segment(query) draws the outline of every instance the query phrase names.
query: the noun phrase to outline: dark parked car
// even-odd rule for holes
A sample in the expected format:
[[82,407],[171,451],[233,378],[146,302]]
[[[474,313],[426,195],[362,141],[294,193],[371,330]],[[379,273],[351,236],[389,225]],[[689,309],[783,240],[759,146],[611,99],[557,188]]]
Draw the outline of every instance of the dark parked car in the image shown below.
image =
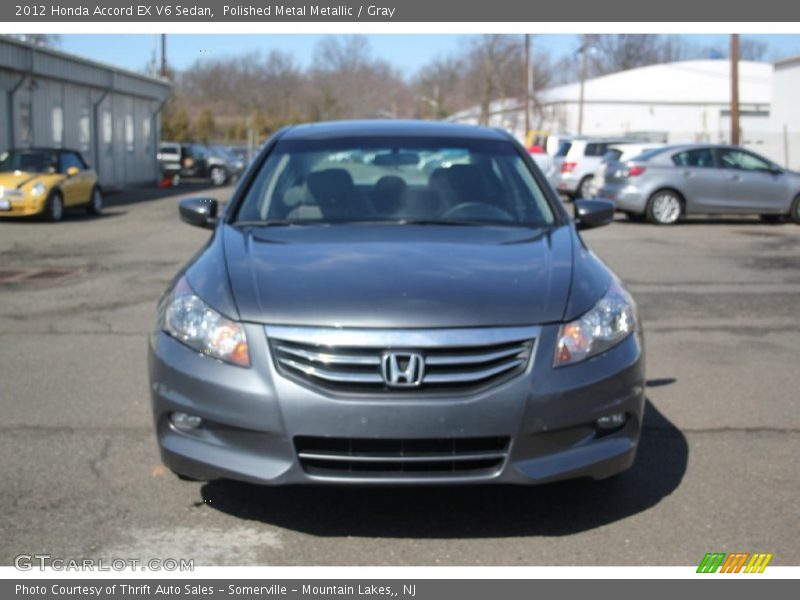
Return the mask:
[[602,186],[596,194],[614,201],[618,210],[625,212],[631,220],[646,219],[655,224],[673,224],[687,214],[759,214],[764,221],[775,221],[787,217],[800,224],[800,174],[790,171],[755,153],[737,146],[679,145],[645,151],[612,172],[607,172]]
[[[641,430],[645,384],[643,339],[635,303],[618,278],[587,248],[578,230],[609,223],[614,205],[603,200],[577,200],[572,220],[523,147],[507,134],[494,129],[416,121],[366,121],[300,125],[280,131],[264,147],[221,215],[215,199],[186,199],[179,208],[186,222],[215,230],[207,245],[177,276],[159,303],[156,328],[149,342],[149,370],[155,426],[164,464],[183,477],[202,479],[223,477],[267,484],[310,483],[539,483],[575,477],[606,478],[627,469],[633,462]],[[422,156],[458,149],[459,161],[426,173],[418,167]],[[338,160],[344,151],[371,157],[368,162]]]
[[231,158],[200,144],[181,144],[173,142],[161,142],[159,146],[157,157],[163,176],[172,178],[176,184],[179,177],[208,179],[213,185],[223,185],[241,172]]
[[246,160],[242,158],[229,148],[221,145],[211,145],[207,147],[211,154],[222,158],[228,163],[230,179],[238,179],[246,168]]

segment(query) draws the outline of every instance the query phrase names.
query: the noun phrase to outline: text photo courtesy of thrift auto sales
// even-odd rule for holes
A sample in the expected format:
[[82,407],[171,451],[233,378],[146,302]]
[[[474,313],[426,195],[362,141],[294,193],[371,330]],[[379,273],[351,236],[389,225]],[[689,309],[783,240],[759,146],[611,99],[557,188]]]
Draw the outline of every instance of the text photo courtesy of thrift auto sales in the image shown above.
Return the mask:
[[726,598],[789,595],[800,570],[797,518],[800,442],[797,366],[800,362],[800,23],[786,0],[730,0],[520,2],[516,0],[346,0],[317,4],[297,0],[17,0],[0,8],[0,600],[332,599],[459,600],[620,597],[674,600],[709,585]]

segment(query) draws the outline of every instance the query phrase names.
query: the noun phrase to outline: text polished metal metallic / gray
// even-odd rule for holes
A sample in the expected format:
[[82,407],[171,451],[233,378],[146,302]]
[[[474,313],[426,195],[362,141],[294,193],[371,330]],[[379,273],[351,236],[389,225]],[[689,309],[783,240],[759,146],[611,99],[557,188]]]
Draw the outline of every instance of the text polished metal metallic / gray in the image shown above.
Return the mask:
[[525,150],[510,135],[494,129],[433,122],[367,121],[300,125],[277,133],[244,175],[223,215],[214,198],[182,200],[179,215],[189,224],[214,230],[207,244],[176,277],[159,304],[148,359],[154,423],[163,463],[179,476],[198,479],[228,478],[262,484],[535,484],[580,477],[603,479],[624,471],[633,463],[641,433],[645,399],[644,338],[635,302],[619,280],[586,245],[578,229],[604,225],[613,217],[613,203],[576,200],[576,218],[572,219]]

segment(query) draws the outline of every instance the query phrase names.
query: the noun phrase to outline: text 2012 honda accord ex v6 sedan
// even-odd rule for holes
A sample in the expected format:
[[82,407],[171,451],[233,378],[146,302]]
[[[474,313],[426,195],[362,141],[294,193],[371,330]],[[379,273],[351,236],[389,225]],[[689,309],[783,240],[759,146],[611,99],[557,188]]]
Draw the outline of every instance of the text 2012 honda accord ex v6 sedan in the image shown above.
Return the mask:
[[159,304],[157,329],[151,338],[149,364],[155,425],[164,463],[179,475],[194,479],[229,478],[267,484],[326,483],[537,483],[575,477],[608,478],[632,465],[640,433],[644,400],[643,344],[635,303],[617,278],[584,244],[576,229],[609,223],[614,207],[607,201],[578,201],[573,222],[523,148],[505,132],[451,124],[365,121],[303,125],[282,130],[268,142],[219,217],[214,199],[183,200],[179,211],[186,222],[215,229],[207,245],[176,278]]

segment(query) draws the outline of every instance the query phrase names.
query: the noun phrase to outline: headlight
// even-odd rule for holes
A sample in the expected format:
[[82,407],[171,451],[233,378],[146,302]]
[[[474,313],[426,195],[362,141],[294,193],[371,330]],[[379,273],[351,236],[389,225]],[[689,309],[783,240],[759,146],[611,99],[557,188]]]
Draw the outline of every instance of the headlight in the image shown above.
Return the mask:
[[249,367],[250,363],[246,334],[242,325],[226,318],[203,302],[191,289],[183,276],[178,282],[160,312],[160,327],[167,333],[185,345],[206,355],[237,365]]
[[635,303],[630,295],[615,279],[610,288],[594,307],[577,320],[563,324],[560,328],[553,366],[558,367],[579,362],[603,352],[618,344],[637,328],[637,313]]
[[46,191],[46,187],[44,183],[39,182],[34,185],[31,189],[31,193],[35,196],[39,196],[45,193]]

